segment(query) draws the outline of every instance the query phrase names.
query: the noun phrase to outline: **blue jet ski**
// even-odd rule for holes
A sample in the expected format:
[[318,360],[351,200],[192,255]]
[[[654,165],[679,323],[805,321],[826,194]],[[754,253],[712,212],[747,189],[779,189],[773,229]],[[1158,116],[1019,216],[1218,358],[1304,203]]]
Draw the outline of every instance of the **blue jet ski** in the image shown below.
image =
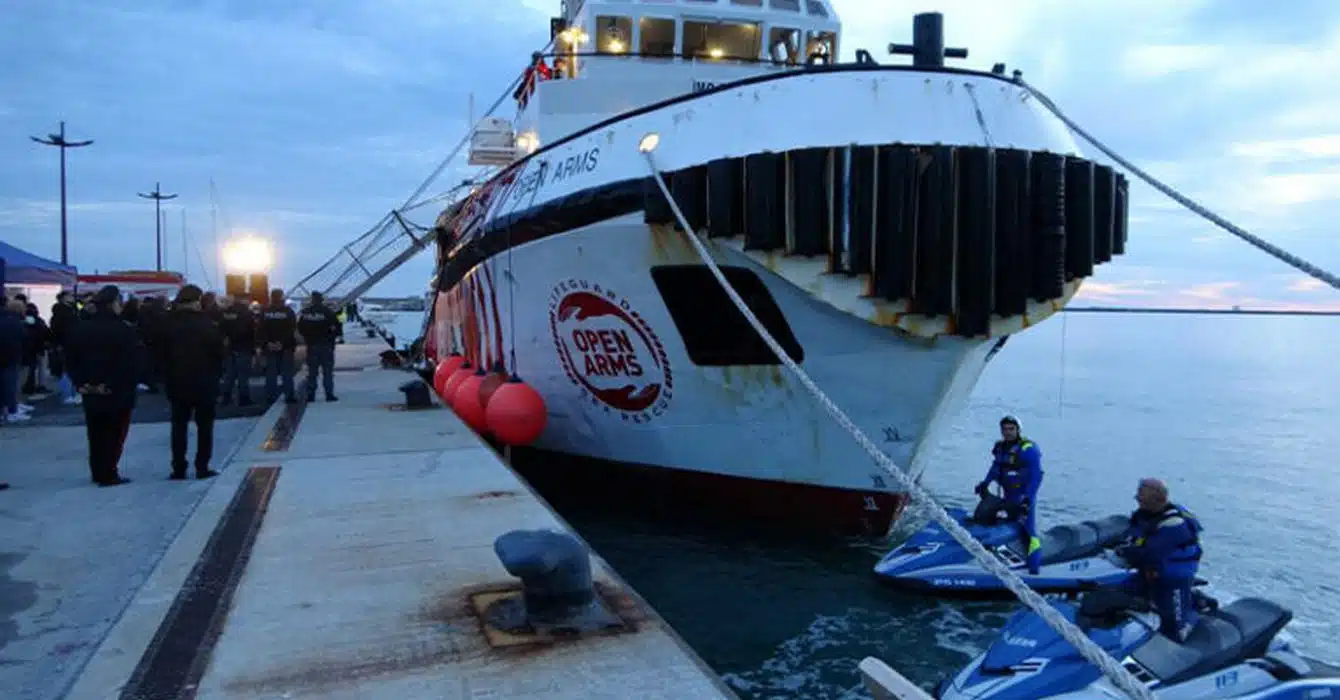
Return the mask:
[[[1004,500],[993,494],[985,493],[973,514],[957,508],[948,509],[948,513],[967,529],[989,551],[1007,565],[1031,587],[1039,592],[1075,594],[1081,591],[1123,583],[1133,572],[1124,559],[1113,550],[1124,541],[1129,522],[1127,515],[1114,515],[1103,519],[1056,526],[1042,534],[1042,564],[1037,575],[1030,574],[1026,567],[1027,541],[1018,524],[998,519]],[[885,555],[874,567],[874,573],[883,582],[902,589],[960,597],[983,597],[1009,595],[1000,579],[989,573],[937,523],[932,521],[903,544]]]
[[[1340,669],[1303,657],[1277,636],[1292,618],[1291,611],[1261,598],[1242,598],[1220,608],[1214,600],[1197,592],[1195,596],[1201,618],[1184,643],[1177,643],[1157,631],[1160,622],[1145,601],[1112,589],[1087,593],[1080,604],[1056,600],[1052,604],[1151,689],[1158,700],[1274,700],[1340,697]],[[957,674],[941,683],[933,696],[941,700],[1111,700],[1127,697],[1030,609],[1014,614],[990,648]]]

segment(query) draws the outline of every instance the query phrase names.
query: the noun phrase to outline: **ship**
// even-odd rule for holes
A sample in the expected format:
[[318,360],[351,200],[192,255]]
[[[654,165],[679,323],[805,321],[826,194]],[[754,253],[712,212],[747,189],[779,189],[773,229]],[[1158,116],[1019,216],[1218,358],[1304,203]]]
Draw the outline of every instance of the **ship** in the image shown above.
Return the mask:
[[[437,217],[436,293],[425,323],[428,355],[464,354],[476,367],[511,370],[539,391],[547,404],[548,425],[534,447],[514,451],[514,463],[543,494],[552,487],[583,491],[610,501],[647,498],[676,510],[817,531],[885,534],[906,506],[906,494],[800,384],[736,308],[687,239],[699,235],[731,284],[787,354],[894,462],[916,479],[927,470],[932,449],[968,399],[984,368],[1011,336],[1061,311],[1097,267],[1126,251],[1129,183],[1112,168],[1084,157],[1071,132],[1001,63],[984,72],[945,64],[968,50],[945,47],[941,14],[914,16],[912,44],[887,47],[908,63],[880,63],[868,49],[841,63],[842,22],[828,0],[613,0],[563,4],[551,23],[551,47],[530,57],[514,92],[515,117],[487,116],[471,129],[469,163],[490,170]],[[645,153],[654,150],[655,164],[691,231],[685,231],[657,184]]]

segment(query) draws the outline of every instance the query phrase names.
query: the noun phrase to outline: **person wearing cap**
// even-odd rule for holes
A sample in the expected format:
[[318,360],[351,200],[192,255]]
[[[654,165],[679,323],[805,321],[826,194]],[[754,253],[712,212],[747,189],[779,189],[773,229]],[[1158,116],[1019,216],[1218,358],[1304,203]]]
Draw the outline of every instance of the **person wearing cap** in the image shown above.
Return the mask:
[[333,311],[325,304],[323,295],[318,292],[311,292],[309,304],[298,315],[297,330],[302,336],[307,348],[306,358],[307,372],[307,401],[315,401],[318,373],[322,374],[323,388],[326,401],[336,401],[333,376],[336,340],[342,331],[342,325]]
[[1016,520],[1023,530],[1027,543],[1027,564],[1030,574],[1036,575],[1041,565],[1041,543],[1036,526],[1036,500],[1043,476],[1040,449],[1030,440],[1022,435],[1020,421],[1012,415],[1005,415],[999,423],[1002,439],[996,442],[991,451],[993,460],[985,479],[976,486],[975,492],[979,495],[985,494],[992,483],[998,483],[1004,492],[1004,507],[1010,518]]
[[66,341],[66,368],[77,391],[82,397],[89,451],[89,466],[93,482],[102,487],[116,486],[131,481],[119,475],[119,462],[135,405],[142,347],[137,331],[120,319],[121,305],[120,289],[114,285],[106,285],[97,292],[91,305],[94,310],[91,317],[72,326]]
[[197,445],[194,462],[196,478],[205,479],[218,475],[210,466],[213,448],[213,435],[222,369],[225,355],[224,337],[215,322],[203,308],[203,293],[200,287],[189,283],[181,288],[175,299],[172,310],[167,313],[155,344],[163,372],[165,391],[171,405],[171,480],[186,479],[188,432],[189,425],[193,420],[197,429]]

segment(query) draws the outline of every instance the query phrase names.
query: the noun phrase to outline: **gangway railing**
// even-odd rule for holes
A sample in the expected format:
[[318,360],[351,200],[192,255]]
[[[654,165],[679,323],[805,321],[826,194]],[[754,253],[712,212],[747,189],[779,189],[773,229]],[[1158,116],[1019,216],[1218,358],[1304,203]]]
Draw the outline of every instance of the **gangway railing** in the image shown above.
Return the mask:
[[474,180],[468,180],[446,192],[387,214],[371,229],[343,246],[314,271],[292,286],[287,294],[291,300],[302,300],[314,292],[320,292],[330,306],[337,307],[360,297],[396,270],[425,250],[435,247],[440,228],[424,226],[407,219],[403,212],[436,203],[446,208],[473,192]]

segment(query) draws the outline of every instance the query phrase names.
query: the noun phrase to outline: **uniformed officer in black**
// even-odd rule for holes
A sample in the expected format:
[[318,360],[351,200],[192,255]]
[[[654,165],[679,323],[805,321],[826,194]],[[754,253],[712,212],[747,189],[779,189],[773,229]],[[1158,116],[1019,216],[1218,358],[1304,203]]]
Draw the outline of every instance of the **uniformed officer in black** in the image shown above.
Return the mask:
[[294,384],[294,355],[296,347],[296,313],[286,304],[283,290],[273,289],[270,295],[270,304],[261,312],[258,327],[258,339],[265,361],[267,402],[271,403],[278,399],[278,380],[282,377],[285,402],[291,404],[297,402]]
[[326,401],[337,401],[334,391],[333,375],[336,339],[341,334],[342,326],[335,312],[326,305],[322,293],[312,292],[308,305],[299,314],[298,331],[302,336],[307,349],[306,355],[307,375],[307,401],[315,401],[318,372],[322,375],[324,393]]
[[245,300],[234,300],[230,295],[220,298],[219,313],[219,323],[228,343],[228,355],[226,359],[221,403],[229,404],[235,387],[239,407],[253,404],[250,387],[253,360],[256,352],[256,320]]

